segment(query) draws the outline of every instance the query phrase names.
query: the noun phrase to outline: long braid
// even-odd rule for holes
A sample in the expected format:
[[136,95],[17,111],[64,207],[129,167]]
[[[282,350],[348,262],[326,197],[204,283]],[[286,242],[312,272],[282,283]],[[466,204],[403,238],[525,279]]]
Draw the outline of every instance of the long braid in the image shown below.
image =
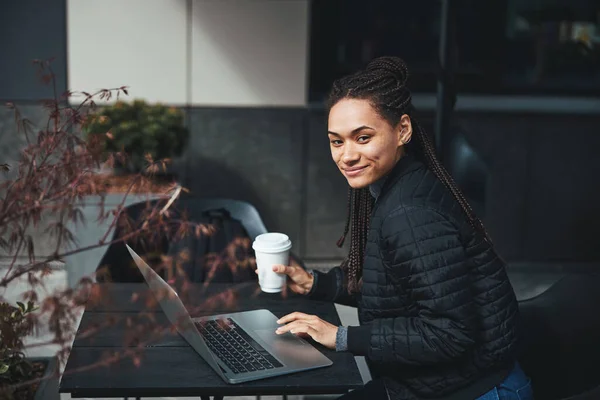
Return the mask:
[[[368,100],[373,108],[392,126],[396,126],[404,114],[410,115],[414,134],[418,148],[414,149],[429,168],[446,187],[457,201],[472,227],[483,235],[486,241],[491,241],[482,221],[477,217],[463,194],[436,156],[435,150],[429,137],[419,124],[412,114],[411,94],[406,85],[408,77],[408,70],[404,62],[396,57],[381,57],[370,62],[365,69],[354,74],[346,76],[335,81],[330,92],[327,106],[329,110],[338,102],[345,98],[361,99]],[[341,247],[348,232],[351,220],[351,243],[348,257],[342,265],[348,280],[348,290],[352,293],[360,289],[363,261],[373,201],[368,188],[349,189],[348,202],[348,215],[343,236],[338,241],[338,246]],[[412,143],[407,148],[412,151]]]
[[347,283],[349,292],[353,293],[359,291],[362,275],[362,266],[364,259],[365,250],[373,203],[373,199],[367,187],[362,189],[351,189],[352,205],[351,213],[347,219],[346,226],[351,222],[351,246],[347,260],[342,265],[348,281]]
[[482,222],[477,216],[470,205],[462,192],[458,187],[452,177],[441,163],[437,157],[433,146],[428,136],[415,119],[414,124],[416,127],[416,137],[421,147],[428,166],[436,176],[447,188],[452,194],[461,207],[463,211],[466,215],[471,226],[477,231],[482,233],[486,241],[491,242],[488,234]]
[[351,187],[348,188],[347,205],[347,217],[345,226],[343,234],[340,238],[337,243],[337,245],[340,249],[343,246],[345,239],[349,230],[349,228],[352,212],[354,193],[354,192]]

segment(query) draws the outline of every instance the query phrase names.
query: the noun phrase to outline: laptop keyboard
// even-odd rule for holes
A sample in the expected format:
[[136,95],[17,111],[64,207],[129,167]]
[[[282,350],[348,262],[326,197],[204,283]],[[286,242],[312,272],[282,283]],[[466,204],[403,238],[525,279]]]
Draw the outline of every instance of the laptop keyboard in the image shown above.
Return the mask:
[[235,373],[241,373],[268,370],[283,366],[272,355],[253,339],[231,319],[227,318],[222,320],[213,320],[196,322],[197,327],[211,351],[216,355]]

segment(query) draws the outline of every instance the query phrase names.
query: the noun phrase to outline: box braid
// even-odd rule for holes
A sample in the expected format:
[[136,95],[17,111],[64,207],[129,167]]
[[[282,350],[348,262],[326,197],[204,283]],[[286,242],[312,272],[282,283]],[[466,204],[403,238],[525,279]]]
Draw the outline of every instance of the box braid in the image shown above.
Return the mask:
[[352,218],[351,231],[351,245],[349,254],[342,266],[345,272],[349,292],[354,293],[360,290],[362,270],[362,266],[373,204],[374,200],[370,193],[368,188],[356,189],[349,188],[348,195],[347,218],[343,236],[337,242],[338,247],[342,247],[346,236],[350,227],[350,221]]
[[[336,80],[329,95],[327,107],[329,111],[340,100],[347,98],[368,100],[373,108],[392,126],[397,126],[403,114],[408,114],[411,118],[414,140],[407,147],[407,151],[415,153],[448,189],[461,207],[472,227],[488,241],[489,237],[483,225],[450,175],[437,158],[435,150],[429,137],[413,116],[414,109],[411,102],[411,94],[407,86],[408,70],[404,62],[396,57],[380,57],[370,62],[365,69]],[[350,293],[356,293],[361,287],[362,267],[373,201],[368,188],[356,189],[350,188],[348,194],[348,214],[343,236],[338,240],[337,247],[342,247],[351,225],[351,243],[348,257],[342,265],[348,280],[347,285]]]

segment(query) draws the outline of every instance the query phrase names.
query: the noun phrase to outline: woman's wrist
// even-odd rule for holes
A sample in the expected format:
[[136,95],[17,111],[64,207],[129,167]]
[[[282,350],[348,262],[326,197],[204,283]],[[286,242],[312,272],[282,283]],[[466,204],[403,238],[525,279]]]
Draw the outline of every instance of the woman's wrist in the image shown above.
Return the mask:
[[307,284],[307,288],[306,286],[307,292],[310,292],[312,289],[314,285],[315,280],[314,275],[311,270],[309,282]]
[[315,275],[313,270],[308,270],[309,279],[308,280],[305,284],[304,286],[305,292],[307,295],[313,292],[313,291],[316,281]]

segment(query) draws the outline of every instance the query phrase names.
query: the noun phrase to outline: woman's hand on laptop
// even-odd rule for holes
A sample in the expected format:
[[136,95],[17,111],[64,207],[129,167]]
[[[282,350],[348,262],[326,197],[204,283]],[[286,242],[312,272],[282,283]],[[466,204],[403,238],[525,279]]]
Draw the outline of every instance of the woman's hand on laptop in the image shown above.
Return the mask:
[[283,317],[277,321],[280,324],[285,324],[276,330],[276,334],[282,334],[288,332],[298,335],[308,335],[314,340],[328,348],[335,349],[336,345],[336,338],[338,327],[327,322],[314,315],[310,315],[298,312],[294,312]]

